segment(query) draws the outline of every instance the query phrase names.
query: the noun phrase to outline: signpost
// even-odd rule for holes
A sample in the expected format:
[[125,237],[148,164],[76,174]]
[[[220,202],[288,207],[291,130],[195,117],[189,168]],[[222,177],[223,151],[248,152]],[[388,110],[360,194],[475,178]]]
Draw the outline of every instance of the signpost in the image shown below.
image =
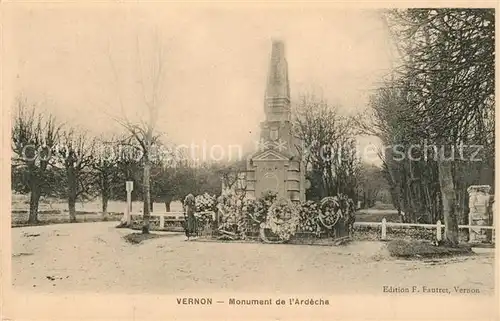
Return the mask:
[[125,212],[125,220],[127,225],[130,225],[131,223],[131,193],[133,190],[133,181],[126,181],[127,202],[127,204]]

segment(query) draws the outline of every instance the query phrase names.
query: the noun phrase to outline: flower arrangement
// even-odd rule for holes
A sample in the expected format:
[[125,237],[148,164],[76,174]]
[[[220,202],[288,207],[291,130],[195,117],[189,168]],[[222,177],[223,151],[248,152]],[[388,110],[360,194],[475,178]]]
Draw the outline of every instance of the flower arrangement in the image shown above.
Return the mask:
[[[204,212],[213,212],[217,210],[216,206],[217,204],[215,195],[211,195],[207,193],[203,193],[205,194],[195,196],[195,208],[197,213]],[[197,214],[197,219],[200,227],[204,227],[211,222],[213,218],[211,213],[204,213],[200,214]]]
[[287,241],[296,233],[299,222],[299,214],[296,206],[293,205],[289,200],[281,198],[272,203],[268,211],[266,223],[260,226],[264,228],[268,228],[282,240]]
[[217,207],[221,216],[221,223],[219,226],[219,231],[226,233],[231,233],[244,240],[249,232],[259,232],[260,224],[266,222],[268,211],[270,207],[276,199],[276,193],[268,192],[258,199],[247,198],[243,195],[239,195],[231,190],[225,190],[218,199]]
[[344,194],[340,194],[333,197],[327,197],[323,199],[318,203],[310,201],[299,204],[300,221],[299,226],[299,231],[311,232],[319,236],[323,232],[331,235],[338,223],[342,222],[346,224],[351,233],[355,218],[355,211],[354,202]]
[[306,201],[298,205],[299,217],[299,230],[302,231],[314,233],[316,236],[320,236],[323,229],[322,228],[319,221],[319,216],[321,213],[319,205],[313,201]]
[[231,190],[227,190],[219,197],[219,201],[217,205],[218,210],[221,215],[221,223],[219,227],[219,230],[226,233],[231,233],[235,235],[241,235],[243,232],[243,222],[244,216],[242,212],[243,207],[243,203],[241,197]]
[[276,200],[277,198],[277,194],[269,191],[261,197],[256,200],[248,200],[247,204],[245,209],[249,216],[250,220],[258,226],[262,223],[266,221],[269,209]]
[[[350,229],[354,221],[354,202],[345,195],[340,194],[333,197],[327,197],[318,202],[310,201],[294,204],[289,200],[277,197],[277,193],[269,192],[257,199],[250,199],[229,189],[223,191],[221,195],[217,198],[206,193],[202,195],[197,196],[195,200],[197,212],[206,211],[218,211],[219,215],[218,229],[221,234],[230,239],[245,239],[251,233],[259,231],[262,240],[267,243],[286,242],[298,231],[313,233],[318,237],[323,233],[331,234],[338,223],[343,221]],[[265,235],[271,232],[278,237],[280,241],[269,241]],[[207,218],[207,222],[211,221],[211,216]]]
[[331,230],[345,214],[341,209],[339,198],[336,196],[332,197],[326,197],[321,200],[320,205],[320,215],[318,215],[318,219],[322,226],[327,229]]
[[204,194],[196,196],[195,199],[196,212],[213,211],[216,209],[217,200],[215,195],[211,195],[207,193],[204,193]]

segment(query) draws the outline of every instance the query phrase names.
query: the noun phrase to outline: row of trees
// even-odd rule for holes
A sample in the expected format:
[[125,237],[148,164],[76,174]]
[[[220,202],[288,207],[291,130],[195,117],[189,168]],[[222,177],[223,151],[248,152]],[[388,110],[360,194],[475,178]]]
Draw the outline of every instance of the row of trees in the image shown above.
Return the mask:
[[[366,133],[378,136],[385,146],[381,153],[384,164],[384,173],[389,183],[394,204],[403,215],[405,221],[433,223],[444,218],[446,242],[453,245],[458,244],[458,223],[468,224],[468,202],[467,187],[473,184],[486,184],[494,187],[494,95],[495,13],[493,9],[443,9],[416,9],[392,10],[386,13],[385,17],[401,61],[381,88],[371,98],[372,115],[371,122],[363,124]],[[396,151],[405,156],[397,158]]]
[[357,144],[357,139],[360,132],[357,120],[359,115],[349,116],[342,114],[337,106],[331,104],[321,97],[310,94],[303,94],[295,105],[293,125],[295,134],[301,140],[303,145],[299,147],[306,162],[307,176],[311,183],[311,188],[307,190],[307,199],[318,200],[328,196],[344,194],[356,202],[361,201],[363,207],[370,207],[374,205],[376,200],[381,199],[380,193],[389,189],[381,168],[362,159]]
[[[38,204],[42,195],[51,195],[67,198],[71,220],[75,222],[75,203],[77,199],[90,198],[101,195],[104,215],[107,210],[108,199],[122,199],[124,195],[124,180],[133,180],[138,188],[134,189],[133,198],[142,199],[144,219],[143,233],[149,233],[149,219],[153,201],[163,201],[168,211],[171,200],[179,199],[190,192],[195,193],[203,191],[215,193],[220,189],[220,179],[217,171],[224,170],[227,164],[218,165],[210,164],[200,165],[191,163],[187,157],[176,152],[158,156],[161,147],[166,147],[162,142],[157,126],[160,112],[164,107],[166,88],[164,81],[166,73],[165,64],[165,47],[158,29],[154,29],[145,34],[140,35],[139,29],[135,38],[135,51],[130,64],[117,66],[111,54],[111,45],[107,49],[111,74],[114,81],[116,101],[107,103],[102,101],[106,110],[115,110],[118,106],[121,112],[117,115],[108,115],[123,128],[122,136],[92,138],[80,131],[57,123],[55,118],[37,113],[35,108],[22,99],[18,101],[18,113],[14,119],[12,131],[13,150],[12,183],[14,191],[30,192],[30,210],[29,221],[34,224],[37,220]],[[26,150],[34,155],[26,157]],[[114,157],[109,157],[111,149]],[[44,157],[49,153],[53,157]],[[123,81],[133,79],[133,82]]]
[[[70,220],[76,222],[76,202],[100,198],[103,215],[107,215],[107,205],[109,200],[124,200],[126,196],[124,182],[131,179],[137,187],[132,194],[133,199],[144,200],[144,169],[146,158],[141,152],[139,141],[125,131],[122,135],[116,135],[108,137],[93,137],[84,132],[61,123],[53,116],[40,113],[35,105],[30,104],[26,98],[19,98],[12,127],[12,189],[18,193],[30,193],[29,223],[36,223],[38,219],[38,209],[41,197],[55,197],[67,200]],[[149,150],[164,150],[163,155],[149,155],[151,180],[149,210],[154,201],[164,203],[168,212],[172,201],[180,199],[189,193],[197,193],[208,192],[214,194],[219,193],[221,188],[220,174],[228,171],[230,164],[193,164],[182,154],[172,152],[171,148],[164,148],[158,137]]]
[[[76,222],[76,202],[100,198],[103,216],[107,216],[107,205],[110,200],[126,200],[124,181],[133,181],[136,187],[132,194],[133,200],[144,200],[148,198],[144,192],[144,172],[146,157],[139,131],[124,130],[121,135],[93,137],[83,131],[61,123],[54,116],[43,114],[23,96],[17,100],[16,112],[12,129],[12,188],[15,192],[30,194],[29,223],[36,223],[38,219],[38,209],[41,197],[54,197],[67,200],[70,220]],[[373,205],[378,192],[385,188],[378,167],[360,163],[355,156],[354,135],[349,118],[340,117],[337,111],[326,103],[311,96],[304,96],[298,106],[297,117],[294,123],[298,133],[308,147],[303,149],[308,165],[308,177],[312,183],[307,195],[310,200],[343,193],[355,200],[359,198],[367,205]],[[200,194],[206,192],[217,195],[221,192],[221,184],[229,188],[237,182],[238,174],[245,171],[245,160],[229,163],[210,163],[193,165],[186,156],[172,148],[165,147],[158,135],[149,150],[150,170],[148,210],[151,211],[153,202],[164,202],[166,211],[170,211],[170,202],[181,199],[189,193]]]
[[[109,51],[110,67],[116,87],[116,101],[106,106],[112,111],[117,105],[121,111],[119,116],[112,117],[123,129],[122,135],[94,138],[78,129],[63,125],[50,115],[43,115],[25,99],[21,98],[17,101],[17,113],[14,118],[12,130],[12,184],[13,190],[30,194],[30,223],[36,223],[39,203],[42,196],[53,196],[67,199],[71,222],[76,220],[76,201],[101,197],[103,215],[107,213],[107,204],[110,199],[125,199],[124,181],[132,180],[138,188],[134,189],[133,198],[142,199],[144,218],[143,232],[148,234],[150,213],[153,201],[164,202],[168,211],[171,201],[182,198],[188,193],[199,194],[203,192],[219,194],[221,186],[221,177],[225,186],[230,186],[237,181],[238,174],[245,169],[245,160],[232,164],[209,164],[193,166],[185,155],[174,153],[157,157],[158,147],[166,147],[161,140],[156,124],[165,101],[165,54],[160,35],[156,32],[150,44],[138,41],[143,37],[136,36],[134,63],[117,68]],[[318,199],[343,193],[356,201],[361,194],[365,203],[373,203],[380,180],[376,174],[376,180],[361,176],[379,173],[375,167],[367,170],[356,155],[355,135],[353,118],[342,116],[335,107],[312,95],[303,95],[298,101],[294,122],[295,133],[305,144],[299,147],[303,151],[312,188],[308,190],[308,199]],[[129,79],[132,74],[135,86],[123,89],[119,80]],[[133,110],[137,113],[131,117],[126,113]]]
[[341,193],[348,195],[352,200],[357,200],[357,175],[361,164],[356,152],[356,134],[353,129],[353,118],[343,116],[335,106],[330,104],[322,98],[309,94],[304,94],[299,99],[295,107],[293,124],[294,133],[301,141],[303,145],[298,147],[306,164],[308,178],[311,182],[311,187],[308,191],[308,199],[321,199],[327,196],[333,196]]

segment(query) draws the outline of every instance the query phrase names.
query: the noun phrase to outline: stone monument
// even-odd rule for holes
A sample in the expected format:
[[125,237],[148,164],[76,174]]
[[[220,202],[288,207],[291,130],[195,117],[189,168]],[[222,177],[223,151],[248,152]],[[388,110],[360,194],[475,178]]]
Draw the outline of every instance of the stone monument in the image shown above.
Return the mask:
[[[467,190],[469,194],[469,226],[492,226],[493,213],[488,213],[491,211],[490,204],[491,200],[489,195],[491,187],[487,185],[472,185]],[[469,242],[474,243],[488,242],[488,231],[484,229],[474,228],[469,228]]]
[[296,201],[305,201],[305,167],[299,152],[301,141],[292,135],[290,92],[288,76],[288,66],[285,57],[284,42],[274,40],[272,44],[271,56],[264,101],[265,119],[261,124],[260,139],[257,152],[247,159],[246,192],[249,197],[259,197],[268,191],[275,192],[281,197]]

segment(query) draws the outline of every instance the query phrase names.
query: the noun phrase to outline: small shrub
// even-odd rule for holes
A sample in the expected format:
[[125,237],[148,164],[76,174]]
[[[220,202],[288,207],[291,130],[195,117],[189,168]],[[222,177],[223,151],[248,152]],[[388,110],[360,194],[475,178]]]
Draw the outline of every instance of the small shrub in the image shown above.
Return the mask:
[[132,233],[124,236],[123,237],[126,242],[133,244],[139,244],[144,241],[150,239],[152,239],[169,236],[168,235],[162,234],[156,234],[150,233],[146,234],[140,233]]
[[421,241],[409,241],[398,239],[400,240],[394,240],[388,243],[387,248],[391,256],[403,258],[434,258],[455,256],[462,255],[473,255],[474,253],[469,246],[450,247],[444,246],[436,246],[429,242]]

